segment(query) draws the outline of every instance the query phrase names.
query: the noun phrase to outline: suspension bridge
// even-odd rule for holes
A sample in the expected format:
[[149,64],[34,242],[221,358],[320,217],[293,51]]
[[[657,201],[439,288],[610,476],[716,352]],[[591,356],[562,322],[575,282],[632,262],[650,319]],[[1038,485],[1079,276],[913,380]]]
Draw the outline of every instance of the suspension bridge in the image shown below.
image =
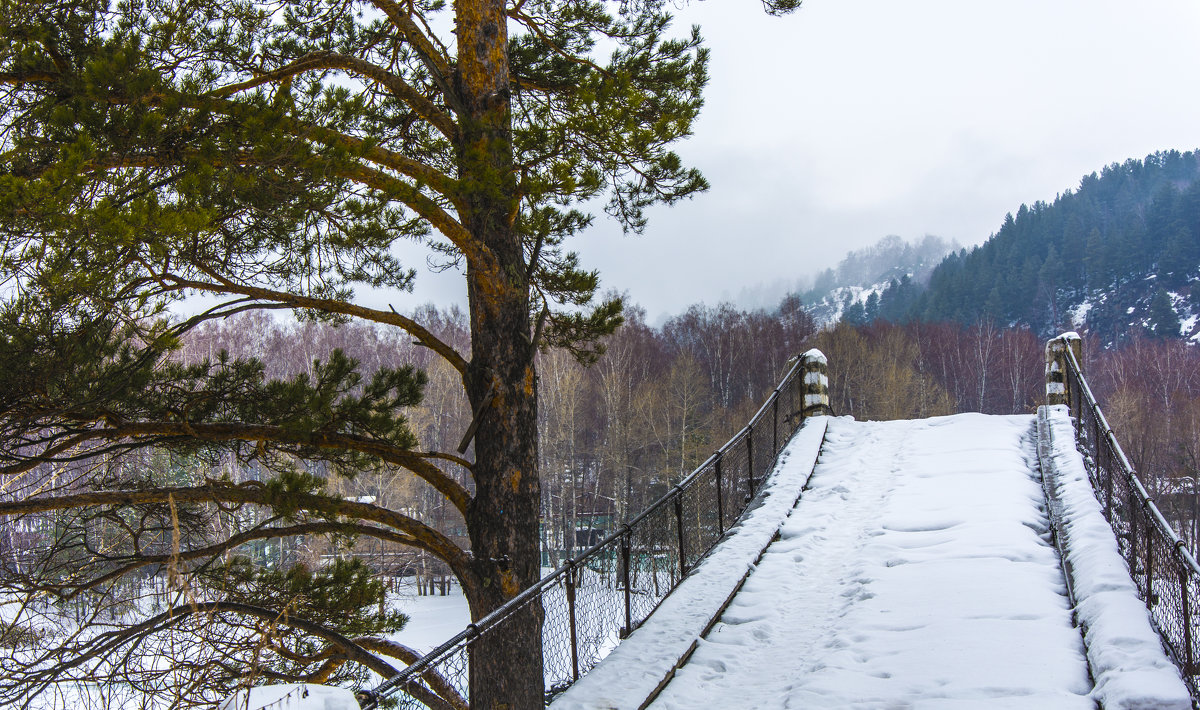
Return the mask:
[[669,493],[620,530],[361,698],[364,708],[389,698],[403,708],[470,708],[469,666],[472,646],[538,604],[544,612],[543,656],[548,706],[557,710],[723,707],[730,708],[1192,708],[1200,694],[1194,642],[1200,567],[1156,508],[1120,447],[1082,375],[1079,336],[1067,333],[1047,345],[1047,405],[1031,416],[960,415],[918,421],[864,422],[829,416],[827,363],[819,351],[806,352],[744,429]]

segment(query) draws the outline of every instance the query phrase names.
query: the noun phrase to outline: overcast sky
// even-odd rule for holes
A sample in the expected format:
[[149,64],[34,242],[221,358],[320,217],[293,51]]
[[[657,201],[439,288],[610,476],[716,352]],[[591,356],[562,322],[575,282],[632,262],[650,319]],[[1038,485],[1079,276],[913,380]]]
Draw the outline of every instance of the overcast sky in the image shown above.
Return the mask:
[[[912,240],[930,233],[968,245],[984,241],[1019,204],[1051,199],[1105,165],[1165,149],[1200,148],[1200,4],[1193,0],[806,0],[798,12],[780,19],[766,16],[757,0],[709,0],[680,7],[678,31],[698,23],[712,54],[706,104],[693,137],[677,147],[687,162],[701,168],[713,187],[706,193],[674,207],[655,210],[643,237],[623,237],[618,226],[603,220],[573,243],[588,267],[600,269],[605,286],[628,292],[631,301],[645,307],[652,322],[701,300],[710,304],[759,292],[772,294],[890,233]],[[399,303],[460,298],[461,279],[423,275],[417,293]]]

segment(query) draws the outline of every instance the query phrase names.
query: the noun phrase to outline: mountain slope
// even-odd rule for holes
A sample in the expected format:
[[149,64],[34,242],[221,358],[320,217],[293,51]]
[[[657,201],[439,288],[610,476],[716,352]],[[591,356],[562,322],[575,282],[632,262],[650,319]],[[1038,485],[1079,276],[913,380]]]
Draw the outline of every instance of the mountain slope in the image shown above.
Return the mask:
[[819,273],[812,288],[802,294],[801,299],[816,323],[821,326],[842,320],[858,323],[871,320],[877,316],[880,295],[893,284],[923,283],[945,256],[958,248],[957,244],[932,235],[927,235],[919,241],[909,242],[895,235],[888,235],[873,245],[848,253],[837,266]]
[[1200,152],[1169,151],[1111,166],[1083,178],[1078,189],[1064,193],[1051,203],[1038,202],[1007,216],[1001,228],[981,246],[949,255],[934,269],[923,293],[890,289],[880,295],[879,313],[899,313],[892,320],[956,321],[968,323],[987,318],[1006,325],[1026,325],[1045,337],[1063,328],[1084,327],[1108,344],[1142,333],[1164,337],[1200,337],[1196,330],[1200,309]]

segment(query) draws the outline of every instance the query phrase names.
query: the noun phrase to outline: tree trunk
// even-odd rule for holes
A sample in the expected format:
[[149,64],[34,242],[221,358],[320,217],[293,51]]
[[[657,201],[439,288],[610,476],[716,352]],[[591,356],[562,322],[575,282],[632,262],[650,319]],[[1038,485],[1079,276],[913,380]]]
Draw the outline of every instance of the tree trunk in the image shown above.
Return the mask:
[[[473,619],[479,619],[539,580],[538,530],[540,493],[537,464],[537,390],[530,333],[529,288],[522,243],[513,226],[518,207],[513,163],[505,3],[501,0],[457,0],[456,5],[458,56],[457,88],[462,101],[459,169],[465,195],[462,218],[481,250],[466,257],[473,355],[464,384],[474,410],[483,404],[474,441],[476,495],[465,514],[478,586],[468,598]],[[540,603],[508,619],[496,633],[488,633],[472,647],[470,662],[471,706],[499,710],[528,710],[544,707]]]

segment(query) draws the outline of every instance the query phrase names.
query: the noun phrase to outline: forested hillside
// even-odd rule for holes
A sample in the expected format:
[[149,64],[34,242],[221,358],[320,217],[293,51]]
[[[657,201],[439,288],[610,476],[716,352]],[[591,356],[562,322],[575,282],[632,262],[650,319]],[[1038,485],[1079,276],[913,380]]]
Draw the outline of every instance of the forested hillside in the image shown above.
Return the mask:
[[949,255],[932,273],[927,288],[896,281],[865,314],[865,320],[976,322],[987,318],[1003,326],[1026,325],[1043,337],[1067,328],[1085,329],[1098,343],[1115,344],[1135,336],[1195,337],[1200,303],[1200,197],[1200,153],[1168,151],[1110,166],[1083,178],[1078,189],[1065,192],[1050,203],[1038,202],[1007,216],[999,230],[981,246]]
[[909,242],[896,235],[888,235],[872,245],[848,253],[835,268],[829,268],[815,275],[811,287],[804,290],[801,296],[806,308],[818,325],[822,326],[844,320],[855,324],[865,322],[864,313],[866,308],[877,310],[879,294],[892,282],[900,283],[909,280],[921,283],[926,282],[931,272],[946,256],[960,248],[956,242],[928,234],[918,241]]

